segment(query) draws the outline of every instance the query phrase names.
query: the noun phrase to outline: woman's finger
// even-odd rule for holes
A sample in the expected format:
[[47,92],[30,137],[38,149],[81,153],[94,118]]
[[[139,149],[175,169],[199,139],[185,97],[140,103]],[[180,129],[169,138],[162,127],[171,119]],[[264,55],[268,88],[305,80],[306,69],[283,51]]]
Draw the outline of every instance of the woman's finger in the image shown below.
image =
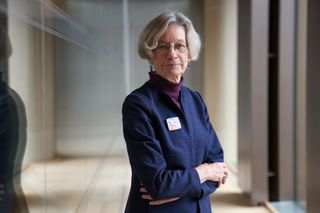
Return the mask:
[[151,196],[147,194],[143,194],[142,197],[143,199],[148,200],[153,200]]
[[144,193],[148,193],[146,189],[147,188],[141,187],[140,190],[140,192]]
[[149,205],[160,205],[166,203],[175,201],[179,199],[179,197],[175,198],[171,198],[167,199],[155,200],[149,202]]

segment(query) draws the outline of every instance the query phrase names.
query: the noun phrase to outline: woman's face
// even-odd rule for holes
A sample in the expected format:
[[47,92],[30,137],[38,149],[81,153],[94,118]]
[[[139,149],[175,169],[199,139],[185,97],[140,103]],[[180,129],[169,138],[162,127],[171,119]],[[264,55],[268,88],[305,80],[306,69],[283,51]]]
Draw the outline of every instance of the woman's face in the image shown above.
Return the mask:
[[189,58],[189,54],[186,39],[186,35],[184,27],[180,25],[174,24],[170,24],[164,33],[160,38],[158,42],[158,45],[153,52],[153,56],[150,61],[154,66],[157,74],[158,74],[170,81],[175,82],[179,82],[182,75],[185,71],[188,65]]

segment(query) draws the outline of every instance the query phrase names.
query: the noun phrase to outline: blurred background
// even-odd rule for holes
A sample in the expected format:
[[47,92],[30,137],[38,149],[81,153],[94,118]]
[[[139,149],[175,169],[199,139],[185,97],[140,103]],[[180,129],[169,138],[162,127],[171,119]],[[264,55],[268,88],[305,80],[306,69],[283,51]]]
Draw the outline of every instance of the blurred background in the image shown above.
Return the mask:
[[[200,59],[192,63],[185,75],[185,85],[200,92],[206,101],[212,123],[218,134],[225,151],[225,159],[232,171],[231,188],[223,189],[212,197],[215,212],[250,212],[259,212],[262,207],[271,212],[319,212],[320,205],[316,198],[320,196],[318,180],[320,175],[317,165],[319,160],[320,98],[319,77],[320,31],[318,26],[320,3],[315,0],[113,0],[0,0],[0,25],[7,34],[12,46],[12,55],[1,61],[2,80],[21,97],[25,110],[26,128],[24,143],[14,145],[16,149],[15,161],[20,169],[15,174],[18,199],[23,196],[25,205],[20,212],[123,212],[130,183],[130,171],[122,132],[121,107],[125,96],[148,80],[148,63],[137,56],[137,41],[139,33],[149,20],[165,10],[176,10],[185,13],[193,22],[202,39],[203,44]],[[238,206],[238,211],[229,207]]]

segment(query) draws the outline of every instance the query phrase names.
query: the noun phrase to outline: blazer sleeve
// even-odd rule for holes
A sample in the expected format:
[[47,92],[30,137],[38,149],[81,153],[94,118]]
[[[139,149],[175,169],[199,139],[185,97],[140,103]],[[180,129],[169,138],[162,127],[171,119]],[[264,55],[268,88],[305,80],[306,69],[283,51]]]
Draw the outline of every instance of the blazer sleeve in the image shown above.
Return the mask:
[[154,127],[155,124],[152,121],[152,112],[147,108],[148,104],[144,103],[143,99],[136,96],[133,97],[129,95],[124,102],[122,110],[123,118],[123,131],[129,157],[133,173],[138,176],[141,182],[153,199],[160,199],[174,197],[184,197],[199,198],[202,193],[202,188],[198,174],[194,168],[179,170],[174,170],[168,169],[161,149],[160,142],[156,139],[156,135]]
[[[206,161],[206,163],[223,162],[224,162],[224,153],[216,133],[210,121],[208,112],[205,104],[200,94],[198,93],[197,93],[202,103],[207,129],[209,133],[211,140],[209,141],[210,145],[210,147]],[[201,197],[207,196],[216,191],[217,187],[217,183],[212,181],[207,181],[203,183],[202,183],[201,187],[202,189],[202,193]]]

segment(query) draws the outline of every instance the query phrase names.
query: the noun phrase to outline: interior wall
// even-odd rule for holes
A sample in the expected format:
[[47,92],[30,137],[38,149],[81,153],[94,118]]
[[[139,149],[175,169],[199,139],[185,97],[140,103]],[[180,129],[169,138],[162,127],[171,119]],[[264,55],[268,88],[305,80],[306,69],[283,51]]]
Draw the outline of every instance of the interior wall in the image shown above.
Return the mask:
[[237,83],[237,5],[237,1],[231,0],[206,0],[204,6],[205,9],[204,26],[205,33],[203,42],[204,56],[204,73],[203,77],[204,85],[204,95],[210,116],[221,142],[225,152],[225,159],[235,170],[237,167]]
[[[195,0],[182,1],[168,0],[162,2],[142,0],[133,2],[112,0],[108,1],[79,1],[75,0],[63,1],[13,0],[9,2],[10,14],[9,29],[14,48],[14,53],[10,60],[10,66],[12,70],[10,81],[13,87],[21,94],[27,108],[28,124],[28,140],[26,156],[26,162],[49,159],[55,156],[103,156],[111,154],[125,154],[125,144],[122,137],[121,112],[121,106],[127,90],[131,91],[145,82],[148,78],[149,67],[147,62],[138,58],[137,49],[137,42],[138,34],[149,20],[165,10],[174,10],[181,11],[191,18],[198,32],[203,36],[203,2]],[[199,60],[192,63],[185,75],[185,84],[191,88],[202,93],[202,56]],[[130,82],[128,87],[126,80],[125,64],[129,61]],[[128,33],[129,54],[125,54],[124,32]],[[128,11],[128,20],[125,20],[124,11]],[[124,29],[127,21],[129,29]]]
[[71,0],[59,5],[61,9],[68,14],[62,18],[58,16],[52,17],[51,21],[58,32],[68,36],[64,37],[56,36],[54,40],[55,44],[54,53],[55,79],[55,94],[57,154],[58,156],[105,156],[113,154],[125,154],[125,144],[121,136],[122,131],[121,118],[121,105],[125,96],[124,73],[124,60],[122,35],[123,33],[122,1],[83,1]]
[[[13,49],[13,53],[9,61],[9,84],[21,97],[24,103],[26,109],[27,123],[27,140],[24,163],[27,164],[34,161],[44,160],[52,158],[55,152],[54,136],[53,132],[54,120],[53,97],[53,81],[51,64],[49,58],[51,57],[43,53],[46,51],[50,52],[50,42],[46,44],[50,39],[45,37],[42,31],[29,25],[30,17],[40,17],[39,5],[31,2],[15,0],[10,0],[8,3],[8,21],[9,35]],[[47,61],[47,56],[49,57]]]
[[[147,61],[139,58],[137,51],[138,35],[148,21],[165,10],[173,10],[182,11],[191,18],[200,34],[202,34],[202,1],[191,0],[185,1],[167,0],[159,2],[146,0],[132,1],[83,1],[71,0],[59,6],[72,17],[73,24],[65,23],[57,17],[53,17],[52,22],[59,27],[59,31],[70,34],[70,37],[80,43],[79,46],[58,37],[55,40],[54,64],[55,68],[55,94],[57,154],[61,156],[93,156],[122,155],[126,153],[125,144],[122,135],[121,108],[125,95],[143,84],[148,78],[149,65]],[[197,62],[193,63],[185,75],[185,84],[193,89],[202,92],[202,57]],[[78,29],[77,25],[83,26],[84,31]]]

